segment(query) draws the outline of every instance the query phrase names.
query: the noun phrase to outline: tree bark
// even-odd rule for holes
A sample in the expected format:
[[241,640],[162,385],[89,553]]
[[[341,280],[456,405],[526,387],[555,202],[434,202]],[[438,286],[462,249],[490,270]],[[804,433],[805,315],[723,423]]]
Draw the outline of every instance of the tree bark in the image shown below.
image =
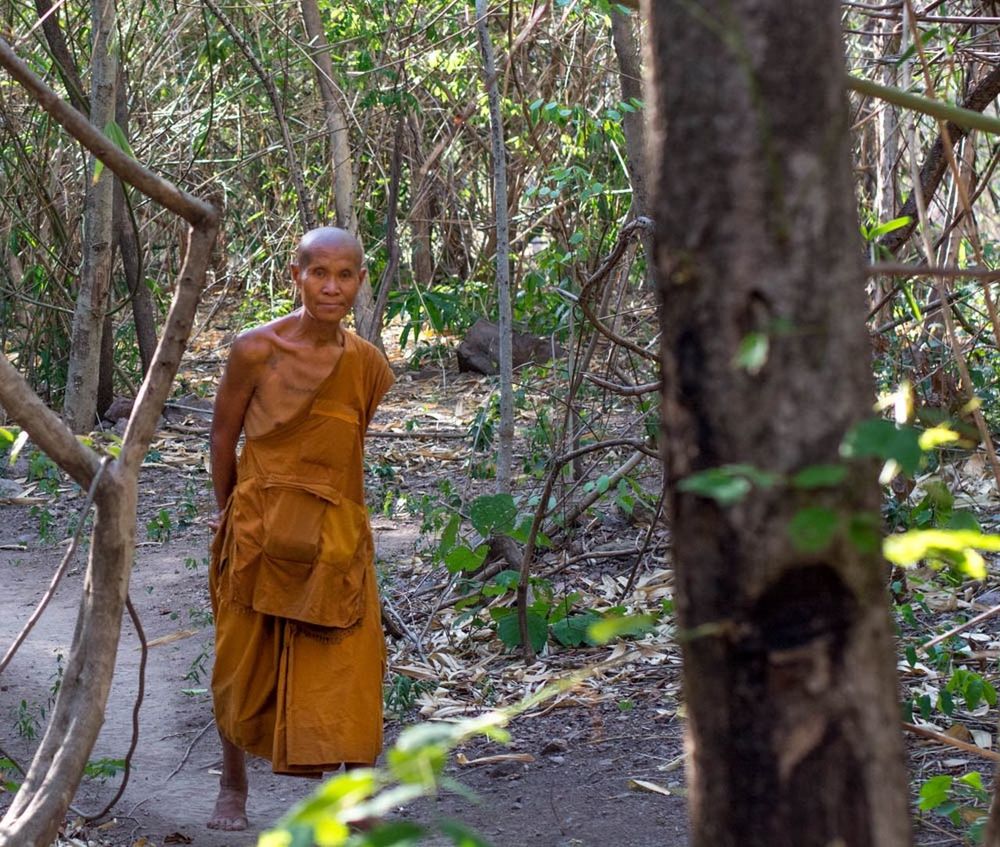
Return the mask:
[[[95,424],[101,350],[101,341],[111,276],[114,175],[91,157],[87,171],[88,176],[84,216],[83,260],[71,334],[71,347],[63,414],[73,432],[88,432]],[[100,132],[114,119],[117,67],[116,52],[111,46],[116,34],[114,0],[92,0],[92,27],[90,118]]]
[[0,823],[0,847],[47,847],[56,837],[99,732],[111,682],[134,549],[137,476],[190,334],[218,226],[218,214],[210,204],[183,192],[122,152],[100,131],[51,90],[15,55],[6,41],[0,37],[0,62],[42,107],[112,171],[191,223],[188,248],[161,340],[140,392],[117,459],[108,463],[97,480],[99,460],[36,396],[6,358],[0,355],[0,404],[29,434],[32,440],[84,487],[94,484],[96,512],[90,557],[72,649],[48,727],[20,789]]
[[490,115],[496,243],[496,272],[499,334],[498,355],[500,394],[500,422],[498,430],[497,471],[497,492],[510,493],[512,478],[514,426],[513,403],[512,344],[513,324],[510,285],[509,229],[507,191],[506,156],[495,57],[488,29],[486,0],[476,0],[477,29],[484,68]]
[[[880,496],[873,466],[852,463],[842,484],[804,492],[787,483],[759,488],[728,506],[680,487],[682,479],[738,462],[787,477],[808,466],[840,462],[838,448],[847,430],[870,414],[873,395],[865,321],[864,275],[852,187],[838,7],[823,0],[704,0],[646,0],[652,84],[651,144],[664,382],[662,414],[688,724],[691,843],[697,847],[901,847],[910,843],[907,791],[896,697],[894,651],[877,541]],[[825,545],[792,544],[789,527],[808,509],[822,509],[836,526]],[[769,339],[768,357],[759,369],[737,366],[737,352],[751,332]]]
[[[629,217],[636,218],[650,215],[646,182],[647,169],[646,165],[645,110],[623,111],[622,126],[625,139],[626,164],[632,191],[632,201]],[[633,29],[632,17],[624,14],[612,5],[611,16],[613,44],[618,61],[618,73],[622,99],[626,101],[642,99],[640,52]],[[653,261],[651,233],[644,233],[641,240],[649,269],[646,280],[651,286]]]
[[[335,84],[333,67],[330,57],[329,46],[316,0],[300,0],[300,7],[309,43],[310,54],[315,64],[317,82],[321,93],[329,138],[331,166],[333,172],[336,225],[358,236],[358,221],[355,208],[356,193],[353,156],[347,117],[348,110],[341,93]],[[359,289],[354,308],[357,326],[361,335],[384,351],[381,339],[381,314],[377,314],[375,299],[370,280],[366,278]]]

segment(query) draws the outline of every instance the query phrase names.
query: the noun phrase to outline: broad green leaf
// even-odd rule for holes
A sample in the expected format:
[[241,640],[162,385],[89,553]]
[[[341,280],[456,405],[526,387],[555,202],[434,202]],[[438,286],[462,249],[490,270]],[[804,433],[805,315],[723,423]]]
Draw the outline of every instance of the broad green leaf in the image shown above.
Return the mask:
[[913,219],[909,216],[902,216],[883,223],[875,227],[868,232],[869,240],[876,240],[887,234],[910,224]]
[[610,484],[610,477],[607,475],[601,475],[596,481],[595,486],[597,491],[602,494],[607,492]]
[[961,783],[969,786],[979,791],[985,791],[981,773],[974,771],[960,776],[957,781]]
[[517,511],[513,498],[510,494],[482,495],[471,502],[470,509],[470,519],[473,525],[483,538],[488,538],[492,533],[505,534],[510,532],[514,527]]
[[656,619],[650,615],[633,615],[631,616],[607,616],[591,625],[588,632],[589,639],[594,643],[604,644],[618,637],[627,636],[637,636],[650,632]]
[[770,342],[767,334],[758,332],[751,332],[744,336],[733,359],[733,365],[746,371],[752,375],[758,374],[767,362]]
[[[522,645],[517,612],[513,609],[497,622],[497,632],[502,642],[509,648],[514,648]],[[527,615],[527,625],[529,638],[532,648],[537,652],[543,648],[548,638],[548,625],[545,616],[535,611],[528,610]]]
[[17,436],[11,429],[4,427],[0,427],[0,450],[6,449],[8,445],[12,444]]
[[461,516],[457,514],[453,514],[444,529],[438,547],[438,555],[442,558],[453,548],[457,539],[458,530],[461,522]]
[[503,594],[510,590],[516,589],[519,583],[519,572],[512,570],[503,570],[496,575],[483,589],[483,594],[487,596],[498,596]]
[[402,845],[417,844],[426,832],[425,828],[409,821],[391,821],[380,825],[366,833],[364,843],[365,847],[392,847],[396,845]]
[[590,644],[596,643],[589,635],[590,626],[601,620],[600,615],[591,611],[578,614],[570,615],[552,624],[551,629],[553,637],[562,645],[570,647],[580,646],[585,643]]
[[714,500],[723,507],[731,506],[739,502],[750,492],[752,485],[745,477],[733,474],[724,468],[714,468],[688,476],[681,480],[678,485],[679,490],[699,495]]
[[860,422],[847,435],[841,447],[841,454],[847,458],[876,457],[885,460],[894,460],[906,474],[911,475],[918,471],[923,454],[919,442],[919,432],[913,427],[905,425],[899,426],[890,421],[878,417]]
[[808,507],[797,512],[793,517],[788,526],[788,534],[794,546],[801,552],[814,553],[822,551],[830,544],[838,528],[840,521],[839,516],[831,510],[821,507]]
[[919,794],[919,808],[923,811],[929,811],[935,809],[947,800],[952,786],[953,778],[949,775],[940,775],[929,779],[921,786]]
[[859,551],[867,553],[873,553],[879,550],[882,534],[880,517],[876,514],[871,513],[859,512],[850,517],[847,528],[848,539]]
[[489,551],[489,545],[482,544],[473,550],[465,545],[461,545],[448,552],[444,559],[447,570],[451,573],[456,573],[460,571],[474,571],[482,565]]
[[793,487],[806,490],[836,486],[844,480],[848,471],[844,465],[836,464],[819,464],[806,467],[792,476],[791,481]]

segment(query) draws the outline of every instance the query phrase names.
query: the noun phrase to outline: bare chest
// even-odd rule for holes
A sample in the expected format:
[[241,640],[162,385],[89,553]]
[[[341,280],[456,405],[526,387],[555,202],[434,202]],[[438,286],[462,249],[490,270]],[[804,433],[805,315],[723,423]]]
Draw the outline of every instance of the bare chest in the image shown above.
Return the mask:
[[321,355],[316,353],[276,354],[263,369],[248,408],[244,423],[245,434],[249,437],[259,437],[285,424],[305,411],[312,403],[317,391],[336,366],[343,352],[342,346],[324,349]]

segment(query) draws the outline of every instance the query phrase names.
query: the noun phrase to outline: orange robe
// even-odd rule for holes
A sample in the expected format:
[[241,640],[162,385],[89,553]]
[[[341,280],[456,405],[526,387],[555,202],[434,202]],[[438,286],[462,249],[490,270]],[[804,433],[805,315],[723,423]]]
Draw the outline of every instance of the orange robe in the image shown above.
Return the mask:
[[312,775],[349,763],[373,764],[382,748],[382,686],[385,664],[385,649],[374,568],[374,547],[365,504],[362,455],[364,434],[380,400],[393,382],[392,372],[376,347],[345,331],[345,348],[333,371],[318,388],[311,404],[292,420],[260,438],[247,438],[237,466],[237,481],[213,543],[210,582],[216,630],[216,654],[212,683],[216,719],[222,735],[244,750],[270,760],[276,773]]

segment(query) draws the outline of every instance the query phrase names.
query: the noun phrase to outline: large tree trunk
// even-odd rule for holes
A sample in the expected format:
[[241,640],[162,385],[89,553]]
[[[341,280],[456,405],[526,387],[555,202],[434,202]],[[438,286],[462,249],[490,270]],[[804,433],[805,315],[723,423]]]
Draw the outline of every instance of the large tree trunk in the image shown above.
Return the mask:
[[[84,239],[82,268],[71,336],[71,348],[63,413],[68,426],[75,432],[89,431],[95,424],[102,332],[111,276],[114,175],[105,169],[97,174],[98,160],[90,156],[84,212]],[[116,53],[111,42],[116,37],[114,0],[93,0],[90,117],[95,127],[101,131],[115,118]]]
[[[646,0],[653,79],[651,150],[662,329],[663,421],[686,698],[689,716],[691,843],[697,847],[896,847],[910,843],[907,790],[896,700],[894,651],[878,547],[879,492],[872,466],[851,465],[843,483],[812,492],[778,482],[727,506],[680,487],[681,480],[702,471],[740,462],[787,477],[802,468],[839,462],[838,447],[850,427],[871,414],[870,348],[864,329],[864,277],[852,187],[838,7],[823,0]],[[819,509],[838,526],[827,544],[791,543],[791,521],[810,521],[805,508]],[[738,366],[740,344],[753,333],[770,341],[767,361]]]

